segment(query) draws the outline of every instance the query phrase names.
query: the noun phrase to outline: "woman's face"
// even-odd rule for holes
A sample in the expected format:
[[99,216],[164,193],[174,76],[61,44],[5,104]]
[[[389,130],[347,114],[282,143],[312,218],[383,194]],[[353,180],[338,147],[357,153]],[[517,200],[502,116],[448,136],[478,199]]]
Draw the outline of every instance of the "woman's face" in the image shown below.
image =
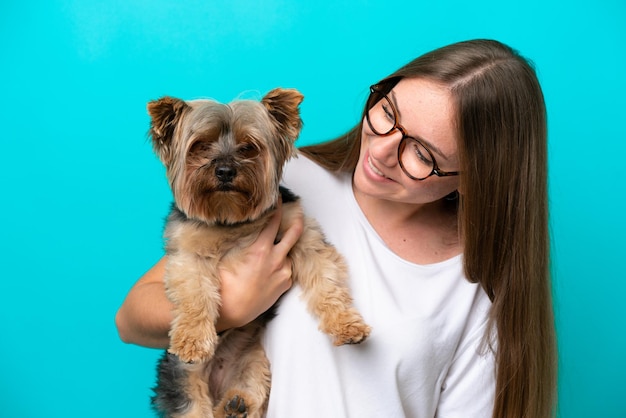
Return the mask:
[[[360,156],[354,175],[353,183],[356,192],[375,198],[404,203],[421,204],[435,202],[459,188],[459,176],[440,177],[433,175],[421,181],[411,179],[404,172],[398,163],[398,146],[403,134],[397,129],[387,136],[376,135],[364,119],[361,140]],[[459,171],[459,163],[457,149],[457,132],[454,125],[454,108],[450,93],[446,87],[429,80],[417,78],[403,78],[387,95],[397,110],[398,114],[398,122],[406,131],[407,135],[420,140],[428,147],[442,171]]]

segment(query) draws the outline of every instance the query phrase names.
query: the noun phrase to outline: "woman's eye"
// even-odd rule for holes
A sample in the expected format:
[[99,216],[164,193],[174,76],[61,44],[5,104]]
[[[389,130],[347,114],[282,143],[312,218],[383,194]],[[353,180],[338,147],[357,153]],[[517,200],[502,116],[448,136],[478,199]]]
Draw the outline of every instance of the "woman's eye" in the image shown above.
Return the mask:
[[383,102],[382,108],[384,112],[386,117],[389,121],[394,122],[395,120],[395,116],[393,112],[393,111],[388,104],[384,103]]
[[430,161],[423,153],[418,150],[417,151],[418,157],[423,161],[426,163],[430,163]]
[[419,144],[419,143],[416,142],[412,144],[412,145],[415,155],[423,162],[427,164],[432,164],[432,161],[429,154],[424,147]]

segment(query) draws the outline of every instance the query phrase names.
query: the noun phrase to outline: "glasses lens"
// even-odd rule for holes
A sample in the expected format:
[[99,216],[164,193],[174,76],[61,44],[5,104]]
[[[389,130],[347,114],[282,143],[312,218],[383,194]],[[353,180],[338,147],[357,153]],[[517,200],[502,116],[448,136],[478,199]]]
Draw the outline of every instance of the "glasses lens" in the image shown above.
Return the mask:
[[416,139],[409,137],[405,137],[402,142],[399,149],[399,160],[401,165],[405,172],[416,179],[424,179],[431,175],[434,168],[434,158],[428,149],[418,141]]
[[385,135],[391,132],[394,128],[396,124],[396,118],[395,109],[387,97],[375,91],[373,91],[370,96],[369,103],[370,107],[367,113],[367,120],[373,132],[378,135]]

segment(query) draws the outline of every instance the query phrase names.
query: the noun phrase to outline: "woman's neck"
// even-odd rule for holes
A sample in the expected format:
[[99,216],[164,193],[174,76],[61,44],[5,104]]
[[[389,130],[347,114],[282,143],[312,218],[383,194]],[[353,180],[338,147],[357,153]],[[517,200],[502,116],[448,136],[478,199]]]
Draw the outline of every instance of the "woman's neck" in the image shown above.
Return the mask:
[[405,260],[418,264],[431,264],[443,261],[460,254],[462,250],[459,237],[457,217],[457,211],[454,204],[443,199],[425,204],[412,204],[375,198],[366,195],[355,190],[353,195],[370,224],[391,250]]

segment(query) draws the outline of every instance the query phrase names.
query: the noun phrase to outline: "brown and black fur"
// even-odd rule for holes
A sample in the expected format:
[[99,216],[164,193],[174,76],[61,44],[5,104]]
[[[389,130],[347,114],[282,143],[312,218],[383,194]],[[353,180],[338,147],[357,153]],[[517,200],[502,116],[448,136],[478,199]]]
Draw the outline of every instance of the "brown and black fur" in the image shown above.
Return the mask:
[[[242,250],[252,244],[269,221],[281,195],[283,200],[281,229],[302,212],[296,196],[279,186],[284,163],[297,153],[294,144],[302,125],[298,108],[304,96],[294,89],[274,89],[260,101],[239,100],[224,104],[209,100],[184,101],[166,96],[147,105],[151,120],[150,133],[155,151],[165,165],[175,201],[165,229],[167,260],[165,283],[167,295],[174,305],[174,317],[170,332],[170,347],[158,366],[158,380],[152,405],[163,417],[200,417],[257,418],[263,416],[267,406],[271,381],[269,363],[260,341],[264,326],[274,313],[268,312],[245,327],[232,329],[218,336],[215,327],[220,307],[220,284],[218,270],[237,262]],[[360,343],[369,335],[370,329],[352,306],[352,300],[346,285],[347,269],[342,258],[332,246],[326,242],[318,225],[311,218],[305,218],[305,230],[289,255],[292,261],[293,280],[299,284],[310,312],[318,318],[320,330],[331,336],[336,345]]]

